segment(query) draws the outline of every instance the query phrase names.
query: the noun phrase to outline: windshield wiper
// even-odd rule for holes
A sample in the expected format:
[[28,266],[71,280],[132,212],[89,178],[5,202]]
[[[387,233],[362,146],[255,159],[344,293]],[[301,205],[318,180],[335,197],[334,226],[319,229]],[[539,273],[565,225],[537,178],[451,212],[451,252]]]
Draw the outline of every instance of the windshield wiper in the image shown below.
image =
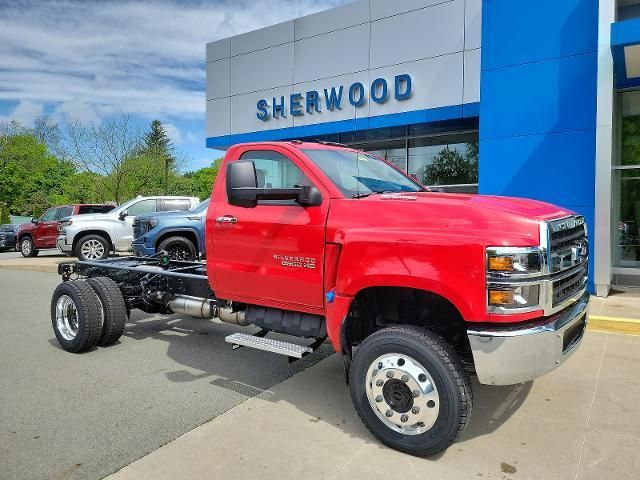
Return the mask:
[[367,197],[371,195],[377,194],[392,193],[397,191],[395,190],[379,190],[377,191],[373,191],[367,192],[357,193],[352,196],[352,198],[363,198]]

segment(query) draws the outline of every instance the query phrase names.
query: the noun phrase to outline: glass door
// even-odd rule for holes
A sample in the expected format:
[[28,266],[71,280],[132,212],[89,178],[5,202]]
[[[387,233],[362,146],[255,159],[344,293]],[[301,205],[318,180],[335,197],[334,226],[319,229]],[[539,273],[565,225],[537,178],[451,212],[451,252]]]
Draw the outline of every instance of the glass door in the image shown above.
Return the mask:
[[620,126],[620,148],[616,163],[613,167],[613,217],[615,222],[614,229],[614,263],[616,267],[623,267],[640,268],[640,91],[630,91],[621,93],[622,115]]

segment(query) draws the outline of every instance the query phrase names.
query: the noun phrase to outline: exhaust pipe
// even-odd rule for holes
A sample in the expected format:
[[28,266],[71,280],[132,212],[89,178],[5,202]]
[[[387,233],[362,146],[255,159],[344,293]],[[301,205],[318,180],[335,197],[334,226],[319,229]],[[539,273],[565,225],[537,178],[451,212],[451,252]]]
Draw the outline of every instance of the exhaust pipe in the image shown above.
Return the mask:
[[211,319],[216,317],[223,322],[243,326],[249,325],[245,318],[245,311],[234,311],[229,307],[216,307],[213,302],[209,299],[184,295],[174,295],[169,302],[169,308],[175,313],[182,314],[196,318]]
[[208,299],[183,295],[174,295],[169,302],[169,308],[175,313],[182,314],[196,318],[209,319],[214,318],[213,306],[210,300]]

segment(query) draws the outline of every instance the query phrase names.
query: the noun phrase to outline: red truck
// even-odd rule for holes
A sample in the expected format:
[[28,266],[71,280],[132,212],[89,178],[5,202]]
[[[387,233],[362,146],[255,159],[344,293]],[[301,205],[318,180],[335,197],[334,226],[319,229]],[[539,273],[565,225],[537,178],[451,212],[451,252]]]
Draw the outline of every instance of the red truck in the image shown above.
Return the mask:
[[[584,218],[563,208],[536,201],[502,197],[431,192],[389,164],[365,153],[336,145],[293,141],[244,144],[229,148],[214,185],[206,223],[206,263],[173,261],[165,254],[60,264],[59,271],[63,280],[54,293],[51,305],[51,319],[56,337],[66,351],[77,352],[114,342],[122,333],[129,309],[180,314],[261,328],[256,334],[237,332],[225,338],[234,348],[249,347],[286,355],[291,361],[311,353],[327,339],[342,358],[355,409],[368,429],[387,446],[415,455],[431,455],[444,449],[457,439],[472,418],[471,374],[482,384],[505,385],[529,381],[556,368],[577,349],[586,327],[589,296],[587,289],[587,235]],[[272,331],[298,338],[287,341],[267,337]]]
[[21,225],[17,235],[16,249],[20,251],[24,257],[36,257],[40,249],[56,248],[56,242],[58,235],[58,226],[61,219],[74,215],[94,213],[107,213],[116,207],[114,205],[100,204],[73,204],[48,208],[39,219],[34,217],[30,223],[26,223]]

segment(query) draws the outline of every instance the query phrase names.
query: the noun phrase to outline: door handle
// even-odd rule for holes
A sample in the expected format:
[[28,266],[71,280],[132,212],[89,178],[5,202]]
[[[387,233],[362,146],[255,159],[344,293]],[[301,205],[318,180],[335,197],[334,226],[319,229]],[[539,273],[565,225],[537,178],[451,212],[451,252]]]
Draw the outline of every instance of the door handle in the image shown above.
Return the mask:
[[226,216],[220,216],[216,218],[216,222],[219,223],[229,223],[234,224],[238,222],[237,218],[229,215],[224,215]]

